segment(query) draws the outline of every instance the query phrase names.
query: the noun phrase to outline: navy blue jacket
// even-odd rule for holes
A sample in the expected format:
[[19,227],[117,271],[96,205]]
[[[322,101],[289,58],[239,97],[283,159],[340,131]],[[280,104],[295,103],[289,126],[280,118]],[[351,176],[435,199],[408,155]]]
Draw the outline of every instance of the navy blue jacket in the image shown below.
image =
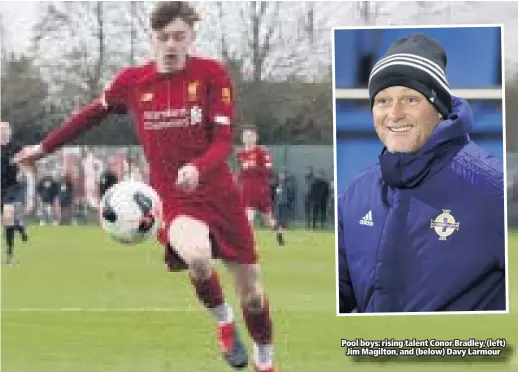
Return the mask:
[[504,184],[502,162],[471,141],[468,134],[472,127],[473,115],[467,102],[455,96],[450,116],[439,124],[426,144],[417,154],[393,154],[383,150],[378,163],[359,174],[347,190],[338,197],[339,312],[347,313],[355,309],[359,312],[405,312],[506,310]]

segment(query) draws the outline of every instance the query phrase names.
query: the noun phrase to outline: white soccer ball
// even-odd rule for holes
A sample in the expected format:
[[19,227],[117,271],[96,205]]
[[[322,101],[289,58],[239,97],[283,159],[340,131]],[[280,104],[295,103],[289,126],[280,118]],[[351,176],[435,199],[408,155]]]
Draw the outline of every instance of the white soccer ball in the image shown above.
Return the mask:
[[162,204],[161,199],[154,189],[144,183],[135,181],[123,181],[116,184],[107,190],[101,200],[100,205],[100,219],[102,227],[112,238],[118,242],[125,244],[136,244],[144,241],[152,236],[155,236],[162,222]]

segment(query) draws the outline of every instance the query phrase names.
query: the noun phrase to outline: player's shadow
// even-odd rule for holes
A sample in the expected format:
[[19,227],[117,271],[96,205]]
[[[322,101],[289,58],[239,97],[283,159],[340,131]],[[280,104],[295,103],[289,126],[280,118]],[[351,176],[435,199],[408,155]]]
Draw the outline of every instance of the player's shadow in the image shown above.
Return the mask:
[[401,363],[405,364],[426,363],[440,363],[447,364],[451,363],[460,364],[504,364],[509,363],[515,353],[516,345],[507,345],[504,350],[503,348],[498,356],[467,356],[463,357],[459,356],[447,356],[443,357],[439,356],[380,356],[376,357],[372,356],[351,356],[352,362],[357,363],[382,364],[391,363],[397,364]]

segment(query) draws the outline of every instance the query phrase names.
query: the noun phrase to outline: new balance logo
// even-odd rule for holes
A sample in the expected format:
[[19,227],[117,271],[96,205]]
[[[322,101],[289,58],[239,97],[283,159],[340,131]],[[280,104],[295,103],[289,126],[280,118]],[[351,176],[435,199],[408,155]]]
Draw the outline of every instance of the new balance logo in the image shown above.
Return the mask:
[[359,221],[360,225],[362,225],[373,226],[372,211],[370,211]]

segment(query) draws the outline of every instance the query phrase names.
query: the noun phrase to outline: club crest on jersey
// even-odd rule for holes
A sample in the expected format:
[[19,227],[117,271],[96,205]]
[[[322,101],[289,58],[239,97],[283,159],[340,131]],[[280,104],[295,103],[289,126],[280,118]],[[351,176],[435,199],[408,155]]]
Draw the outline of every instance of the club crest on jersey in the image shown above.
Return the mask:
[[143,93],[140,98],[140,101],[143,102],[148,102],[152,101],[153,97],[153,93],[151,92],[146,92],[148,93]]
[[187,87],[188,99],[190,102],[197,101],[198,96],[197,98],[198,88],[199,82],[197,81],[193,81],[189,82]]
[[231,102],[231,93],[230,88],[226,87],[224,88],[222,88],[222,99],[223,103],[228,104],[232,103]]
[[193,106],[190,110],[190,119],[191,125],[201,124],[203,117],[202,109],[201,108],[197,106]]
[[431,220],[431,226],[439,236],[439,240],[446,241],[448,237],[454,233],[454,231],[459,231],[460,222],[456,222],[455,218],[449,213],[452,211],[444,209],[442,213],[435,218],[435,220]]

